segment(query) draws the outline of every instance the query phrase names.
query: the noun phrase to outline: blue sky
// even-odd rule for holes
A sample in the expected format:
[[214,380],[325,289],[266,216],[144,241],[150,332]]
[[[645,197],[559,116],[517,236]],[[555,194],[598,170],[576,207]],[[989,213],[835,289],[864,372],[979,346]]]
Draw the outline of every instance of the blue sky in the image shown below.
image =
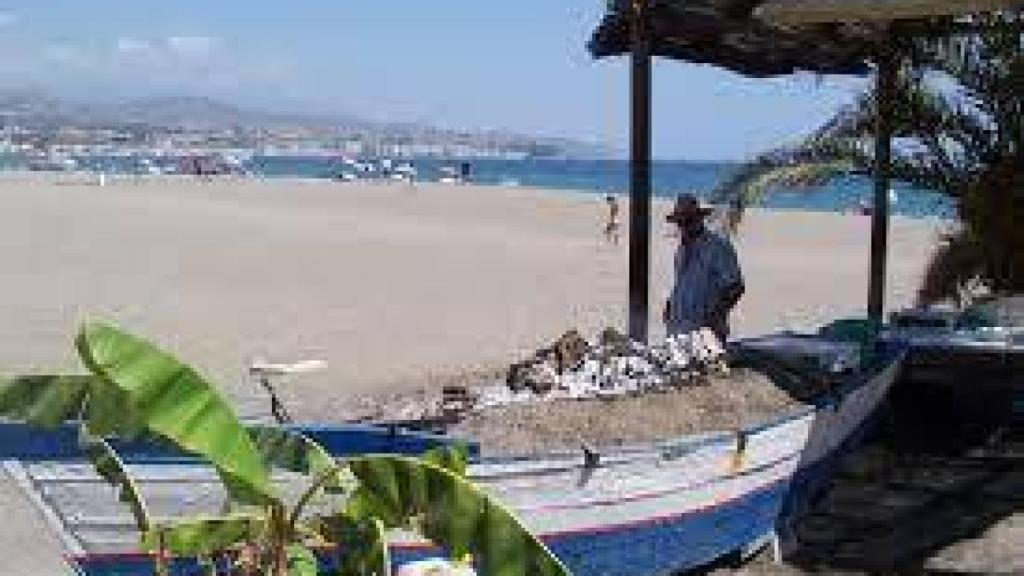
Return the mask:
[[[0,3],[0,88],[34,87],[81,99],[104,100],[159,95],[206,95],[247,106],[278,110],[344,114],[382,120],[415,121],[456,128],[498,128],[538,134],[575,137],[625,148],[627,133],[628,78],[625,60],[592,61],[585,49],[586,40],[604,8],[604,0],[432,0],[276,0],[179,0],[159,2],[148,0],[25,0]],[[706,67],[659,62],[654,69],[655,154],[662,158],[739,159],[807,132],[852,96],[862,80],[804,77],[773,80],[750,80]]]

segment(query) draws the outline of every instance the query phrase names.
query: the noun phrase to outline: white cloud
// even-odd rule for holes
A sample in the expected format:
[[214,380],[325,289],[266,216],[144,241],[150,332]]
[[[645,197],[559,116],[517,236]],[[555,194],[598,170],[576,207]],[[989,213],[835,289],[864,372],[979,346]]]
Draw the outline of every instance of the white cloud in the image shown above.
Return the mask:
[[166,39],[165,43],[169,52],[177,56],[184,58],[204,58],[210,56],[219,42],[219,39],[207,36],[171,36]]
[[85,69],[92,68],[95,63],[92,57],[83,50],[67,44],[51,44],[43,48],[42,55],[46,62],[68,68],[81,69]]
[[11,26],[15,24],[20,20],[17,14],[10,12],[4,11],[0,11],[0,28],[7,27]]
[[115,49],[117,54],[126,56],[149,55],[154,54],[154,47],[150,41],[124,37],[117,40]]
[[289,62],[273,55],[238,51],[221,37],[193,35],[164,36],[133,34],[108,37],[105,42],[97,43],[88,39],[52,41],[24,44],[16,43],[0,31],[0,82],[24,82],[53,87],[55,92],[97,93],[106,91],[119,97],[144,94],[206,94],[233,99],[236,95],[266,91],[268,87],[280,85],[293,73]]
[[203,36],[171,36],[171,37],[152,39],[132,37],[120,37],[115,42],[113,52],[113,63],[118,66],[134,67],[143,66],[151,70],[159,70],[161,74],[173,73],[174,71],[193,70],[198,67],[204,69],[216,65],[219,60],[223,60],[224,56],[218,49],[220,42],[218,38]]

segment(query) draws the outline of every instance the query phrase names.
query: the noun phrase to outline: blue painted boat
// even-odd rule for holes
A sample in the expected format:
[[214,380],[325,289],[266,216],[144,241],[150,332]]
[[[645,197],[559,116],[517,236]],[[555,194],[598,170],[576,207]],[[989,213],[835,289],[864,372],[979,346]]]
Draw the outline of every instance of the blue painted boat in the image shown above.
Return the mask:
[[[687,437],[650,445],[619,448],[602,452],[597,462],[578,453],[525,458],[476,458],[469,471],[473,480],[511,507],[578,576],[666,574],[698,567],[777,535],[786,536],[790,527],[831,476],[838,459],[861,441],[897,375],[904,353],[888,349],[863,369],[800,409],[749,429]],[[84,576],[151,574],[149,557],[132,552],[135,541],[132,519],[86,464],[48,458],[38,450],[33,461],[20,464],[19,475],[64,537],[76,565]],[[144,450],[133,456],[132,468],[155,516],[189,515],[216,510],[224,498],[216,475],[207,467]],[[321,438],[335,455],[395,451],[413,453],[447,439],[370,427],[320,429]],[[396,563],[440,554],[430,544],[411,535],[397,535],[391,546]],[[177,574],[195,573],[195,564],[184,560],[175,566]],[[281,476],[282,489],[287,493],[290,479]]]

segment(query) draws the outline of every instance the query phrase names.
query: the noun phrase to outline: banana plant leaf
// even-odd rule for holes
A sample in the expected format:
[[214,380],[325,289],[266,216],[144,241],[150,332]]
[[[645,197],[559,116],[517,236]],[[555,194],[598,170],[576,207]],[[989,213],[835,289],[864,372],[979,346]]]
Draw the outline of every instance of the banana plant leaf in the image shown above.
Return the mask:
[[318,518],[315,523],[317,532],[324,540],[340,545],[343,555],[339,576],[391,576],[391,562],[384,523],[378,518],[356,520],[343,512],[332,516]]
[[118,490],[119,500],[127,505],[130,509],[140,533],[145,533],[150,529],[152,522],[142,494],[140,490],[123,461],[113,449],[103,438],[93,435],[83,426],[80,430],[79,444],[97,473],[112,486]]
[[180,555],[209,555],[247,542],[259,540],[267,531],[267,521],[263,516],[256,514],[235,514],[222,517],[192,519],[154,526],[142,534],[141,545],[144,550],[151,551],[163,550]]
[[401,456],[383,455],[352,458],[348,465],[362,484],[347,504],[346,514],[356,520],[379,519],[389,528],[406,526],[411,518],[425,537],[445,548],[452,557],[459,558],[471,555],[481,573],[488,576],[536,575],[567,576],[570,572],[539,540],[528,532],[513,514],[470,482],[449,470],[431,463]]
[[440,446],[427,451],[421,458],[427,462],[448,470],[460,477],[465,477],[469,459],[469,452],[468,447],[464,444],[459,443],[448,446]]
[[200,569],[203,576],[217,576],[217,567],[215,559],[211,556],[207,555],[201,555],[196,558]]
[[[264,426],[250,426],[247,430],[263,460],[271,467],[302,474],[320,480],[324,489],[330,492],[347,492],[355,488],[355,480],[350,471],[344,466],[339,466],[337,462],[323,446],[301,433],[278,427]],[[330,473],[334,471],[329,478],[322,479],[323,475]]]
[[313,552],[304,546],[296,544],[292,544],[287,547],[286,552],[289,576],[317,576],[318,572],[318,564],[317,559]]
[[84,415],[85,400],[97,379],[89,375],[40,375],[38,376],[22,376],[0,379],[0,414],[6,417],[24,421],[30,424],[50,429],[55,428],[66,421],[76,419]]
[[99,377],[92,375],[26,375],[0,380],[0,414],[46,429],[54,429],[64,422],[82,419],[87,422],[91,433],[98,435],[115,435],[124,439],[133,439],[143,433],[145,425],[127,402],[125,393]]
[[235,500],[255,504],[276,501],[277,496],[270,480],[269,472],[250,436],[231,408],[212,386],[191,368],[149,343],[102,323],[90,323],[83,328],[76,339],[76,345],[83,361],[88,368],[123,394],[127,408],[139,417],[148,431],[168,439],[181,448],[207,460],[218,470]]

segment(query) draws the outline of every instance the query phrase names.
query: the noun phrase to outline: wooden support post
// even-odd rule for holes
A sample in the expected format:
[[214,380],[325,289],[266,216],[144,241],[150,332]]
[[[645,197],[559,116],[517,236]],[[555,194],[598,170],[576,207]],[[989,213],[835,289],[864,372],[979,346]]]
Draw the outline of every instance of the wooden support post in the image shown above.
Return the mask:
[[629,277],[628,335],[635,341],[646,342],[648,337],[651,200],[651,53],[649,26],[648,0],[633,0],[633,13],[631,33],[631,123]]
[[882,48],[879,54],[875,96],[877,109],[875,144],[874,175],[874,202],[872,216],[869,287],[868,296],[868,315],[872,320],[884,321],[884,316],[887,250],[890,204],[889,193],[891,181],[891,167],[894,101],[899,64],[896,52],[890,45]]

